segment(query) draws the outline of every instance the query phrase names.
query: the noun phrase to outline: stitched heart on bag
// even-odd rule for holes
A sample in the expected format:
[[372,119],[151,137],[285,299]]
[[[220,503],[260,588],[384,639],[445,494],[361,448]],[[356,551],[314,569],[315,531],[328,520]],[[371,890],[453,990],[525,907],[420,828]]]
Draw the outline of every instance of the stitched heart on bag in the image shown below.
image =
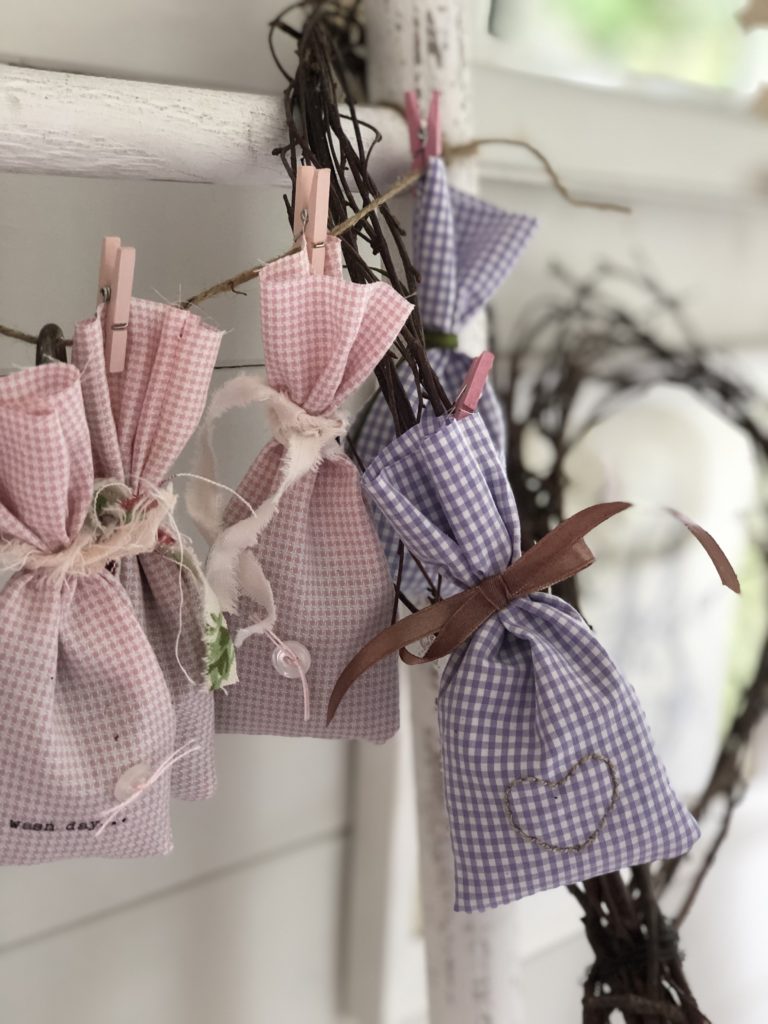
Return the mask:
[[596,840],[603,830],[618,798],[619,780],[615,766],[608,758],[597,754],[588,754],[581,758],[561,778],[549,779],[538,776],[525,776],[511,781],[505,789],[505,808],[512,827],[523,839],[555,852],[580,852]]

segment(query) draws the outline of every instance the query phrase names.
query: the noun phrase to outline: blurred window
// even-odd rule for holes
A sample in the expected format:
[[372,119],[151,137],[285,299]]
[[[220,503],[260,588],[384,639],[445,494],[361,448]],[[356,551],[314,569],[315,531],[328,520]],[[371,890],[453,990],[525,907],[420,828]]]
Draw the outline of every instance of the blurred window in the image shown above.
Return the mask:
[[768,30],[744,32],[734,16],[747,0],[492,0],[487,28],[490,35],[504,42],[511,66],[607,84],[631,84],[637,76],[747,92],[768,77]]

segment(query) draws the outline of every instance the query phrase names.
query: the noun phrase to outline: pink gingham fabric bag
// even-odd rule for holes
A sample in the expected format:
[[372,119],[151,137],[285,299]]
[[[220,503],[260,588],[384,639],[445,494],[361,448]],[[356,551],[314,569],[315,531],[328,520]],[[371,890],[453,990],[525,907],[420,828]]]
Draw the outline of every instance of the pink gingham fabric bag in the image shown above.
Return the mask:
[[115,788],[125,773],[142,764],[156,769],[174,749],[174,713],[161,669],[120,582],[98,561],[80,573],[40,564],[65,557],[88,532],[94,505],[94,477],[90,441],[77,368],[60,363],[23,370],[0,381],[0,558],[5,568],[18,568],[0,594],[0,863],[27,864],[73,857],[136,857],[169,852],[172,847],[169,811],[170,774],[163,774],[107,825],[104,815],[120,801]]
[[[104,355],[103,306],[95,317],[75,325],[73,359],[83,372],[82,388],[93,444],[93,454],[97,476],[122,480],[136,493],[145,494],[162,485],[197,426],[202,414],[222,335],[193,313],[162,303],[133,299],[130,308],[125,370],[121,373],[107,375]],[[120,561],[119,577],[156,654],[168,684],[177,719],[176,746],[194,741],[201,749],[183,759],[172,770],[172,796],[183,799],[206,799],[215,789],[213,685],[222,681],[203,678],[206,660],[201,582],[192,571],[181,572],[178,564],[162,546],[156,551]],[[184,540],[184,555],[192,557],[190,541]]]
[[[391,620],[393,590],[383,552],[361,492],[358,471],[337,441],[347,428],[339,407],[367,377],[395,339],[413,307],[386,283],[359,285],[343,279],[340,241],[328,236],[324,276],[311,274],[305,248],[264,268],[261,273],[261,318],[267,380],[237,377],[216,394],[208,413],[207,429],[227,408],[263,400],[274,433],[236,490],[256,511],[255,521],[241,501],[232,500],[222,516],[224,529],[213,545],[207,567],[212,584],[220,575],[214,567],[218,550],[226,550],[240,528],[253,539],[252,525],[259,522],[257,543],[240,545],[248,551],[237,567],[240,596],[231,608],[230,629],[238,638],[238,687],[215,697],[218,732],[365,739],[380,743],[395,734],[399,721],[396,661],[387,659],[368,673],[330,728],[325,724],[325,707],[336,678],[355,650]],[[279,675],[274,665],[276,634],[283,643],[298,642],[306,648],[311,660],[304,681]],[[272,638],[262,631],[268,621]]]

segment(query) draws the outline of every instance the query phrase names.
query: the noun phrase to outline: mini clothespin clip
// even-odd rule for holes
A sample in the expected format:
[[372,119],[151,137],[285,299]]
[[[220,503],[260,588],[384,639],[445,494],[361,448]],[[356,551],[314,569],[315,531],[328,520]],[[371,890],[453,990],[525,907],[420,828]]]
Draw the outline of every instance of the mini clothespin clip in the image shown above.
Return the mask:
[[490,352],[484,352],[472,360],[461,389],[453,407],[452,412],[455,419],[461,419],[475,412],[481,397],[494,362],[494,354]]
[[120,237],[108,236],[103,239],[99,277],[99,301],[105,303],[104,331],[105,339],[105,360],[108,373],[119,373],[124,370],[127,345],[127,332],[135,266],[135,249],[131,247],[122,247]]
[[440,107],[440,91],[433,91],[432,94],[426,124],[422,121],[420,105],[417,94],[413,89],[405,92],[405,114],[408,126],[413,160],[412,169],[425,171],[429,159],[434,156],[440,156],[442,152],[442,137]]
[[294,206],[294,236],[297,238],[303,234],[306,242],[310,267],[313,274],[323,275],[325,266],[325,247],[328,230],[328,222],[330,183],[330,169],[303,165],[297,171]]
[[36,366],[52,362],[67,362],[67,355],[66,344],[62,330],[56,323],[47,323],[39,333],[36,345]]

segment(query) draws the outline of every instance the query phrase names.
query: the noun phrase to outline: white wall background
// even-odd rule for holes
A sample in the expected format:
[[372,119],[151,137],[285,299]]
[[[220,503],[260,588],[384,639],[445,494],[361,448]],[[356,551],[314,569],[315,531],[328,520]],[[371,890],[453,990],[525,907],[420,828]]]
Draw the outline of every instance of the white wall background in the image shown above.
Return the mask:
[[[276,1021],[339,1024],[338,998],[350,829],[349,747],[324,742],[224,737],[219,740],[220,792],[211,803],[175,807],[176,853],[164,860],[139,863],[75,862],[0,872],[0,1014],[3,1020],[89,1024],[271,1024]],[[136,294],[173,300],[286,248],[290,236],[279,191],[146,182],[117,182],[0,175],[0,321],[33,331],[53,319],[66,329],[93,310],[100,238],[118,233],[138,250]],[[761,345],[768,320],[768,297],[761,268],[768,266],[768,212],[761,198],[663,188],[634,197],[631,219],[573,209],[544,187],[510,187],[489,168],[484,190],[496,203],[540,215],[540,232],[496,305],[497,330],[504,345],[514,343],[514,321],[527,301],[549,287],[547,264],[556,257],[581,273],[601,257],[643,265],[681,295],[705,338],[713,343]],[[0,59],[37,66],[266,92],[283,88],[266,50],[265,23],[283,4],[278,0],[138,0],[123,7],[88,1],[30,0],[3,12]],[[706,1011],[721,1024],[763,1024],[768,1014],[768,973],[756,934],[765,933],[768,898],[760,871],[765,860],[768,793],[759,787],[739,816],[730,846],[685,933],[689,971]],[[589,961],[573,900],[561,892],[525,900],[519,911],[525,961],[525,994],[530,1024],[576,1024],[580,1019],[580,979]],[[218,382],[235,366],[259,364],[258,288],[246,298],[226,296],[210,302],[205,312],[230,332],[223,342]],[[691,447],[690,423],[650,416],[645,427],[624,430],[636,458],[677,452],[690,471],[711,469]],[[691,475],[664,473],[674,492],[663,497],[732,538],[741,497],[691,489]],[[537,112],[536,91],[504,106],[505,131],[521,130],[542,143],[567,177],[570,152],[544,109]],[[234,424],[225,480],[233,485],[261,440],[253,418]],[[387,1020],[411,1024],[423,1018],[423,987],[411,971]],[[717,726],[719,694],[706,693],[707,679],[690,701],[690,716],[704,708],[704,747],[711,750]],[[501,117],[496,73],[479,76],[479,115],[485,129]],[[720,434],[714,467],[743,466],[743,488],[752,484],[739,442]],[[707,767],[689,745],[673,766],[679,784],[691,789]],[[650,684],[644,695],[659,735],[669,733],[669,710]],[[33,356],[28,347],[0,341],[0,367],[28,364]],[[659,495],[621,467],[617,484],[635,489],[624,496],[658,503]],[[585,454],[582,493],[587,499],[605,484]],[[631,121],[615,139],[615,150],[639,145]],[[679,153],[668,152],[670,167],[685,163],[684,112]],[[599,600],[591,618],[610,640],[611,620],[599,621]],[[719,622],[731,607],[722,602],[713,606]],[[691,586],[706,586],[692,570]]]

